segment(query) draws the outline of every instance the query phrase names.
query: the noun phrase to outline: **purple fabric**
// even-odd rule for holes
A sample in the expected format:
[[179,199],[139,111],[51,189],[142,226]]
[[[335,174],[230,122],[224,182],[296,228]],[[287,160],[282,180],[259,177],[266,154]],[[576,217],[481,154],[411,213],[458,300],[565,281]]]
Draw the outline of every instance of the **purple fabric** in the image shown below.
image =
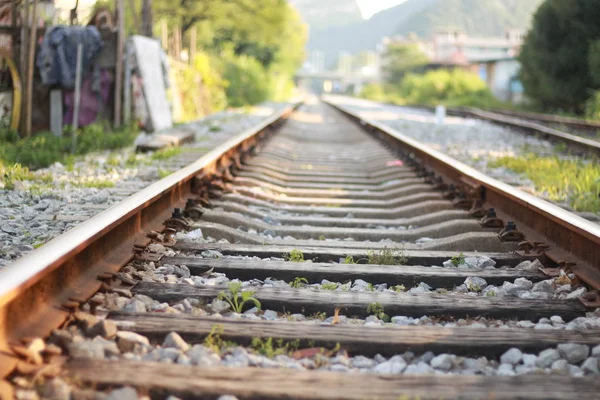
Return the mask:
[[[79,123],[79,127],[87,126],[94,122],[98,116],[98,112],[106,106],[108,102],[110,87],[112,80],[110,72],[103,68],[100,72],[100,94],[103,104],[99,104],[98,94],[92,91],[92,87],[93,73],[89,73],[85,78],[82,83]],[[64,125],[72,125],[74,109],[74,90],[71,91],[65,90],[63,94],[63,100],[65,109],[64,120]]]

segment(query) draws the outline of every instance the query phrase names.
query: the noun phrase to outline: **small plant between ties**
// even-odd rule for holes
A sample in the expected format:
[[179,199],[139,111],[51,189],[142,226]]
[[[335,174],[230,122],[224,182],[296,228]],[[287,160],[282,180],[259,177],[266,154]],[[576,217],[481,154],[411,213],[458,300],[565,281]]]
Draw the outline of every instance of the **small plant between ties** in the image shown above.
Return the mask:
[[452,264],[456,267],[457,267],[460,265],[465,263],[465,257],[464,253],[461,252],[458,256],[453,256],[451,259]]
[[240,291],[242,287],[242,282],[230,282],[228,285],[228,292],[221,292],[217,295],[219,300],[223,300],[229,303],[233,311],[240,314],[243,310],[244,305],[248,302],[252,302],[261,311],[261,302],[252,296],[256,293],[252,291]]
[[293,281],[288,284],[293,288],[301,288],[305,286],[309,283],[307,279],[302,277],[296,277]]
[[378,252],[370,251],[367,255],[367,264],[384,265],[405,265],[408,261],[408,257],[406,257],[402,250],[397,248],[393,249],[392,248],[384,247],[383,249],[376,251]]
[[284,256],[285,261],[292,262],[304,262],[305,260],[302,251],[298,250],[292,250],[289,254],[285,255]]
[[385,322],[390,322],[390,317],[386,314],[384,312],[384,307],[378,302],[373,302],[368,305],[367,309],[367,313],[376,317]]

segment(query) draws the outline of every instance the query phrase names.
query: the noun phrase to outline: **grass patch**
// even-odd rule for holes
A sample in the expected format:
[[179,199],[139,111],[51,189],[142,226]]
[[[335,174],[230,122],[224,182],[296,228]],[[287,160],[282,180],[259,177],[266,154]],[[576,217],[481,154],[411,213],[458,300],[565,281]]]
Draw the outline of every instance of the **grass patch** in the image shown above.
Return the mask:
[[400,249],[395,249],[384,247],[383,249],[376,251],[378,252],[370,251],[367,255],[367,264],[384,265],[405,265],[408,261],[408,259]]
[[155,152],[151,155],[151,159],[157,161],[164,161],[182,153],[182,148],[178,147],[167,147],[169,148],[162,149]]
[[5,165],[0,159],[0,184],[7,190],[14,190],[16,182],[30,181],[48,184],[52,183],[52,176],[49,174],[42,174],[33,172],[19,164]]
[[109,180],[103,179],[94,179],[90,180],[73,183],[74,188],[75,187],[84,188],[99,188],[97,189],[111,188],[115,187],[115,182]]
[[536,191],[547,195],[550,200],[569,203],[570,207],[576,211],[600,213],[600,165],[597,160],[563,159],[556,157],[540,157],[531,153],[521,157],[502,157],[488,163],[489,167],[503,167],[523,175],[532,181],[535,186]]
[[83,155],[93,151],[102,150],[112,150],[132,145],[138,133],[137,128],[130,126],[112,130],[101,123],[95,123],[82,129],[77,135],[77,145],[73,155],[71,150],[72,132],[67,128],[63,137],[59,138],[48,132],[42,132],[29,139],[21,138],[14,132],[4,130],[0,132],[0,160],[9,165],[17,163],[29,168],[45,168],[56,162],[67,164],[74,155]]
[[304,262],[305,260],[302,251],[298,250],[293,250],[288,254],[284,255],[284,260],[290,262]]

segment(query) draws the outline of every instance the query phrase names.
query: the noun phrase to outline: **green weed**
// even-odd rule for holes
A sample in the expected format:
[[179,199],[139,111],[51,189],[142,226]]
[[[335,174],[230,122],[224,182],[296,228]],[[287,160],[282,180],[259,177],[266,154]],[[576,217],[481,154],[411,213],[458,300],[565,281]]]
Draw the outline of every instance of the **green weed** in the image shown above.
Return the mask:
[[306,278],[300,277],[296,277],[293,281],[288,284],[293,288],[301,288],[307,285],[308,284],[308,280]]
[[292,250],[289,254],[285,255],[284,256],[285,261],[292,262],[303,262],[305,261],[303,253],[299,250]]
[[295,340],[288,342],[286,342],[282,339],[273,340],[272,338],[263,339],[259,338],[253,338],[251,342],[251,348],[259,354],[264,356],[268,358],[273,358],[278,355],[286,355],[299,349],[300,345],[300,340]]
[[244,305],[248,302],[252,302],[260,311],[261,307],[261,303],[257,299],[253,297],[254,293],[253,291],[240,291],[242,287],[242,282],[230,282],[228,285],[228,292],[221,292],[217,295],[219,300],[223,300],[229,303],[233,311],[240,314],[243,310]]
[[462,252],[457,256],[453,256],[451,259],[452,264],[456,267],[457,267],[460,265],[465,263],[465,256]]
[[331,283],[322,284],[321,287],[322,289],[327,290],[332,290],[332,291],[337,289],[339,285],[340,284],[333,282],[329,282]]
[[367,260],[368,264],[385,265],[405,265],[408,261],[408,259],[400,249],[393,249],[385,247],[383,249],[376,251],[378,252],[370,251],[367,255]]
[[179,147],[170,147],[163,149],[159,150],[152,154],[150,158],[153,160],[160,161],[164,161],[182,153],[182,149]]
[[342,264],[356,264],[358,263],[354,260],[353,256],[346,256],[346,257],[342,262]]
[[367,313],[376,317],[385,322],[390,322],[390,318],[389,317],[384,311],[384,307],[378,302],[373,302],[368,305],[367,309]]
[[597,160],[571,159],[565,159],[557,157],[538,156],[534,154],[528,154],[521,157],[502,157],[490,162],[489,167],[504,167],[523,175],[532,181],[537,192],[546,195],[551,201],[567,202],[576,211],[600,212],[600,165]]

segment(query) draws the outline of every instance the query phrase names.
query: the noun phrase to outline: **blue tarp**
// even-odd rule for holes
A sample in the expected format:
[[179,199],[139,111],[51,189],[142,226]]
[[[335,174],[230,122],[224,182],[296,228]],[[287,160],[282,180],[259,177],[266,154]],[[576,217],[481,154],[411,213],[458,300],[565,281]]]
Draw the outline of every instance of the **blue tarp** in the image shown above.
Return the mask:
[[83,74],[87,71],[102,48],[103,44],[100,33],[95,26],[87,26],[83,27],[73,26],[54,26],[48,30],[44,38],[39,51],[36,64],[40,72],[43,84],[54,86],[59,86],[65,89],[71,89],[75,87],[75,82],[77,55],[77,44],[83,43]]

